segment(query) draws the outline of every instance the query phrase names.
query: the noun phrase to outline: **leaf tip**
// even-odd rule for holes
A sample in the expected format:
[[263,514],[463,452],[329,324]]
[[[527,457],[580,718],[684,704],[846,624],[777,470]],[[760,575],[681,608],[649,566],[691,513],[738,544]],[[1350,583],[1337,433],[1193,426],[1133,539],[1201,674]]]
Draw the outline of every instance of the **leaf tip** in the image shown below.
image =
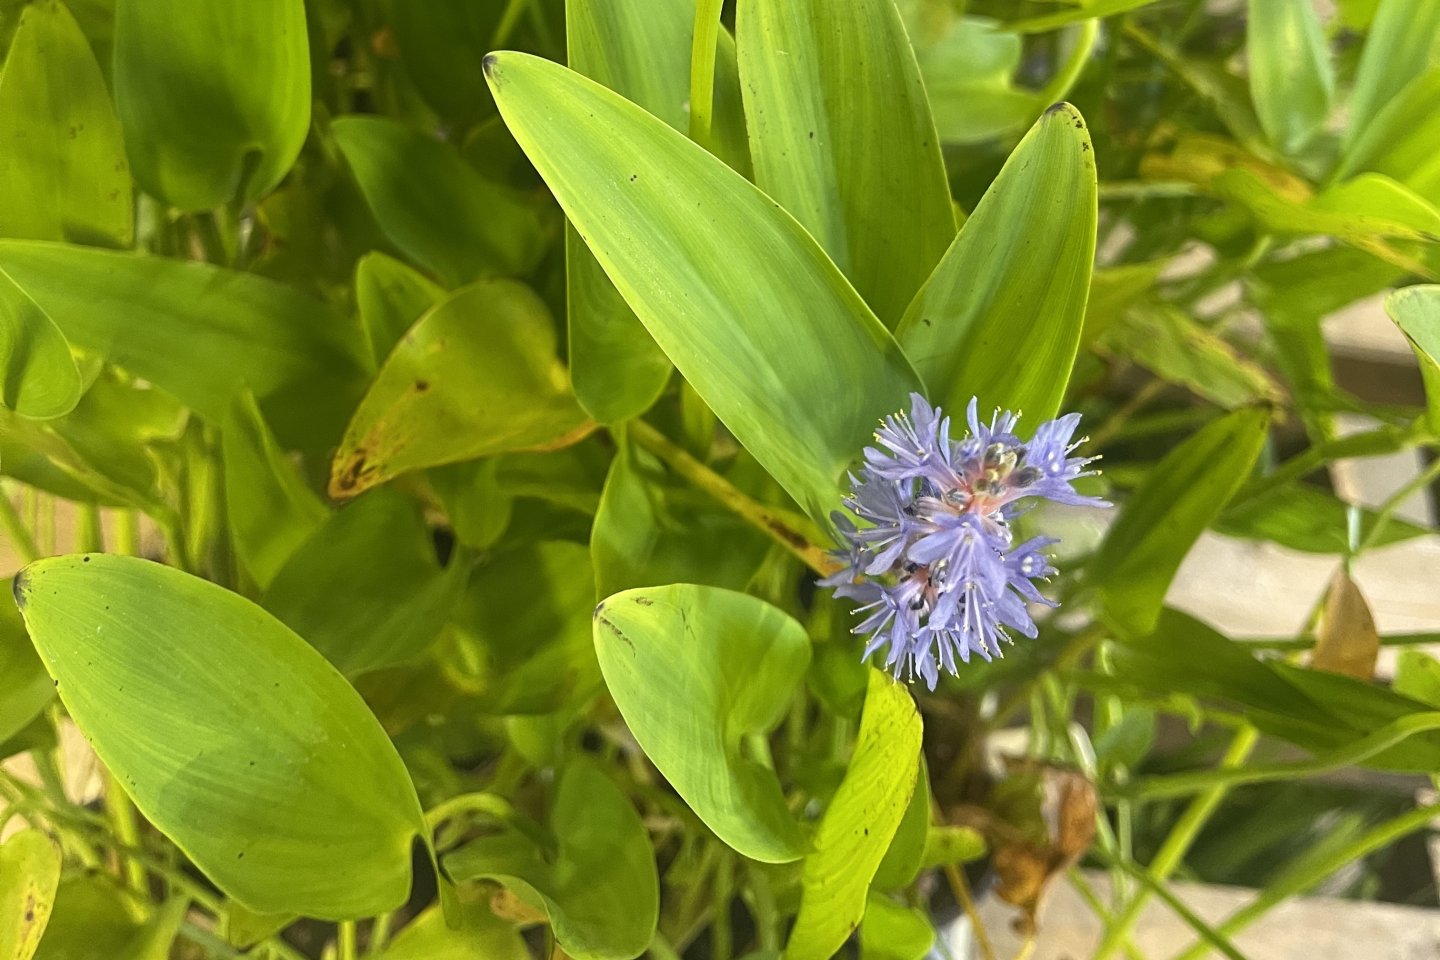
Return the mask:
[[23,613],[28,600],[29,588],[28,566],[15,574],[12,580],[11,592],[13,600],[17,608]]
[[482,59],[482,70],[487,80],[492,83],[498,82],[497,71],[497,67],[499,60],[499,54],[495,52],[489,52]]

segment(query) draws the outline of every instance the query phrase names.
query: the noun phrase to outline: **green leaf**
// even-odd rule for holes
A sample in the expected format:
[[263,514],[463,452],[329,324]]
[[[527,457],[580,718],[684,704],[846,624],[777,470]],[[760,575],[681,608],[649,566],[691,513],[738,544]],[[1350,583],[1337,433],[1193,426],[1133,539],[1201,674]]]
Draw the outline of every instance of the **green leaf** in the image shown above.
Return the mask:
[[[931,804],[928,772],[922,756],[915,790],[885,854],[871,881],[871,886],[877,890],[890,891],[906,887],[914,882],[922,866],[922,859],[931,817]],[[870,671],[866,670],[867,686]]]
[[342,672],[350,675],[411,660],[433,643],[444,625],[468,571],[468,563],[455,557],[447,571],[440,568],[431,533],[415,500],[389,489],[378,489],[335,512],[289,558],[269,585],[262,600],[263,606],[311,644]]
[[[688,124],[690,52],[695,16],[694,0],[656,3],[652,0],[571,0],[565,4],[569,67],[620,94],[679,131]],[[581,405],[602,423],[616,423],[642,413],[654,403],[670,378],[671,364],[620,295],[573,226],[566,226],[569,355],[576,395]]]
[[414,323],[429,309],[446,296],[444,289],[413,268],[383,253],[371,252],[361,258],[355,271],[355,297],[361,322],[370,344],[374,367],[379,367]]
[[556,356],[554,326],[542,301],[527,286],[499,278],[480,281],[456,292],[423,315],[390,354],[352,418],[332,464],[329,493],[336,497],[351,497],[409,471],[515,450],[544,450],[573,443],[594,429],[570,392],[567,372]]
[[1350,103],[1351,120],[1345,139],[1348,151],[1375,121],[1377,115],[1428,67],[1433,66],[1440,34],[1440,7],[1429,0],[1385,0],[1379,6],[1363,47]]
[[985,17],[955,16],[947,9],[936,15],[926,1],[907,5],[907,26],[924,83],[939,138],[946,144],[975,144],[1024,129],[1045,107],[1037,93],[1015,86],[1014,78],[1020,66],[1023,42],[1021,38],[998,27],[995,21]]
[[814,850],[803,863],[801,904],[785,950],[786,960],[828,960],[862,921],[871,882],[916,790],[922,724],[907,687],[877,669],[871,669],[857,742],[844,779],[819,824],[814,840]]
[[926,869],[949,864],[963,864],[981,859],[988,851],[986,839],[974,828],[966,826],[931,826],[927,831],[921,859],[921,868]]
[[531,956],[519,931],[510,923],[496,917],[485,901],[463,902],[459,928],[451,928],[439,906],[429,908],[404,927],[378,956],[377,960],[503,960],[531,960]]
[[459,881],[488,877],[503,882],[524,899],[547,912],[559,947],[577,960],[630,960],[647,949],[655,932],[659,903],[658,880],[648,833],[628,799],[604,773],[586,761],[575,760],[562,773],[548,824],[555,843],[553,849],[541,850],[525,835],[512,827],[472,841],[444,858],[445,869]]
[[1440,63],[1409,81],[1384,104],[1358,135],[1353,136],[1335,171],[1335,177],[1347,176],[1358,170],[1376,170],[1407,184],[1433,204],[1440,204],[1440,156],[1432,149],[1440,130],[1440,116],[1432,107],[1440,95]]
[[745,0],[736,7],[736,38],[756,185],[786,208],[816,239],[882,321],[893,328],[954,237],[956,228],[945,170],[920,71],[893,0],[851,0],[845,3],[801,0],[785,3]]
[[698,499],[695,489],[667,482],[662,466],[649,454],[624,443],[612,462],[591,534],[591,552],[596,574],[598,595],[602,597],[630,588],[680,581],[742,590],[758,569],[770,542],[730,512]]
[[225,509],[236,554],[253,580],[263,589],[268,586],[291,555],[324,521],[329,511],[318,495],[309,488],[276,441],[252,396],[246,392],[237,399],[221,431],[221,448],[224,467]]
[[403,252],[452,288],[492,273],[518,275],[530,272],[544,252],[547,236],[539,209],[510,187],[491,181],[467,165],[455,148],[388,119],[366,115],[336,119],[331,130],[383,232]]
[[1269,417],[1263,409],[1240,409],[1209,424],[1170,452],[1153,468],[1122,510],[1091,565],[1104,609],[1113,627],[1122,634],[1145,635],[1153,629],[1171,579],[1196,539],[1213,521],[1245,481],[1264,443]]
[[149,561],[107,554],[39,560],[16,576],[14,593],[30,634],[73,720],[146,818],[175,842],[224,893],[257,912],[293,912],[326,919],[372,916],[398,907],[409,893],[411,841],[426,828],[413,785],[396,751],[360,698],[320,654],[263,610],[223,588]]
[[936,933],[924,910],[903,905],[884,895],[872,892],[869,896],[860,930],[860,960],[921,960],[929,954],[936,938]]
[[1425,387],[1428,409],[1427,418],[1430,430],[1440,434],[1440,285],[1414,285],[1394,292],[1385,299],[1385,311],[1407,337],[1419,363]]
[[332,445],[359,394],[363,364],[359,336],[331,308],[286,286],[258,277],[203,264],[32,241],[0,241],[0,268],[46,312],[74,346],[99,355],[162,388],[216,424],[224,421],[235,398],[248,388],[270,414],[278,438],[283,445],[306,448]]
[[61,869],[60,851],[48,836],[36,829],[25,829],[10,836],[0,847],[0,960],[29,960],[35,953],[47,926],[55,902]]
[[764,734],[778,725],[810,660],[810,644],[803,627],[778,609],[754,597],[712,587],[675,584],[627,591],[607,598],[595,609],[593,636],[604,679],[625,721],[645,753],[686,802],[720,839],[749,858],[772,863],[798,860],[808,849],[803,833],[788,808],[775,773],[741,751],[745,734]]
[[129,246],[133,235],[133,195],[119,123],[94,54],[67,7],[56,0],[25,5],[0,81],[0,159],[0,236],[97,244],[107,246]]
[[224,0],[122,0],[117,4],[114,45],[114,95],[134,176],[146,192],[181,210],[207,210],[235,200],[244,203],[259,199],[275,187],[293,164],[305,140],[310,123],[311,75],[303,0],[249,0],[240,6]]
[[[0,602],[0,677],[4,677],[5,691],[0,700],[0,742],[6,741],[26,727],[51,702],[54,692],[50,678],[31,644],[20,616],[8,603]],[[0,596],[12,587],[11,578],[0,580]],[[9,959],[1,949],[0,958]]]
[[1396,663],[1393,687],[1395,692],[1440,710],[1440,661],[1423,650],[1407,649],[1400,651]]
[[1327,44],[1314,6],[1309,0],[1249,0],[1247,50],[1252,101],[1267,139],[1284,153],[1298,153],[1314,136],[1328,117],[1334,90],[1334,77]]
[[74,409],[82,394],[81,376],[65,337],[48,314],[0,266],[0,405],[29,419],[50,419],[62,416]]
[[150,922],[137,921],[136,914],[143,906],[134,894],[119,887],[112,878],[103,873],[86,873],[64,879],[59,886],[51,922],[35,956],[36,960],[168,960],[172,943],[184,916],[180,909],[188,904],[183,898],[175,898],[155,912]]
[[[899,408],[918,382],[898,346],[804,229],[748,181],[675,131],[613,93],[562,67],[522,54],[504,53],[487,56],[490,82],[507,123],[612,281],[665,352],[730,430],[811,516],[823,519],[836,504],[838,480],[862,448],[878,417]],[[725,244],[725,256],[715,256],[717,242]]]
[[[1294,483],[1283,485],[1234,505],[1223,513],[1215,525],[1216,531],[1230,536],[1271,541],[1292,549],[1316,553],[1345,554],[1350,546],[1349,517],[1353,507],[1327,492],[1306,484]],[[1382,546],[1433,533],[1424,527],[1393,517],[1388,520],[1374,546]],[[1374,510],[1362,509],[1361,538],[1373,527],[1378,514]]]
[[477,52],[489,49],[502,17],[503,4],[465,0],[426,0],[423,4],[403,1],[381,8],[389,15],[405,73],[428,103],[443,115],[468,120],[493,112]]
[[1070,9],[1005,23],[1005,29],[1020,33],[1034,33],[1047,31],[1088,19],[1108,17],[1135,10],[1156,2],[1158,0],[1084,0]]
[[1154,302],[1135,306],[1109,328],[1102,341],[1105,348],[1145,366],[1165,380],[1185,386],[1198,395],[1228,409],[1258,402],[1279,402],[1282,395],[1263,368],[1246,358],[1227,342],[1179,309],[1168,304]]
[[930,390],[930,401],[959,413],[976,396],[983,411],[997,406],[1026,413],[1037,424],[1057,413],[1078,348],[1094,258],[1097,210],[1096,174],[1088,132],[1077,110],[1065,103],[1049,109],[1019,144],[907,311],[896,333]]

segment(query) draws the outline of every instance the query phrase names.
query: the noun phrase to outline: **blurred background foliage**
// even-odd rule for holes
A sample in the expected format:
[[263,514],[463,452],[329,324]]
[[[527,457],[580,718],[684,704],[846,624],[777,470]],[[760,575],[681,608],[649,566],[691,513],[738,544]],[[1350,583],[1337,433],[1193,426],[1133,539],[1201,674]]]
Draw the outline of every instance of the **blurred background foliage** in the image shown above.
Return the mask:
[[[1396,512],[1440,470],[1440,5],[1429,0],[1090,0],[1084,3],[888,0],[778,5],[812,24],[812,86],[785,84],[787,63],[745,36],[746,1],[418,0],[0,0],[0,514],[8,563],[87,551],[150,557],[224,589],[133,567],[51,561],[15,584],[27,614],[0,609],[0,958],[379,957],[728,957],[788,955],[919,958],[971,899],[999,893],[1027,924],[1050,881],[1076,883],[1106,929],[1096,957],[1122,956],[1144,905],[1183,877],[1259,889],[1256,902],[1213,928],[1178,906],[1201,950],[1241,956],[1231,938],[1279,902],[1305,892],[1437,906],[1423,792],[1440,766],[1440,669],[1425,650],[1440,634],[1380,635],[1352,571],[1361,556],[1435,531]],[[946,407],[1024,396],[1029,423],[1057,408],[1082,412],[1115,516],[1061,510],[1060,612],[998,660],[914,693],[924,741],[907,698],[860,665],[849,610],[813,588],[827,489],[793,449],[837,454],[825,415],[884,392],[796,331],[813,310],[873,311],[911,353],[931,304],[965,317],[974,336],[921,371]],[[609,84],[777,198],[810,232],[794,263],[823,248],[858,289],[827,279],[836,308],[764,276],[775,253],[747,233],[693,227],[694,247],[674,248],[642,218],[607,231],[614,188],[571,172],[633,153],[708,172],[710,160],[635,119],[635,143],[559,98],[547,127],[519,78],[498,107],[481,58],[498,49],[531,52]],[[1163,603],[1174,572],[1204,530],[1331,558],[1336,575],[1290,638],[1234,638]],[[674,279],[692,265],[772,305],[730,344],[767,337],[798,406],[732,418],[760,401],[707,375],[712,340],[657,330],[641,300],[647,271]],[[1326,343],[1322,319],[1380,296],[1418,365],[1366,378]],[[1415,450],[1422,469],[1386,502],[1361,508],[1335,484],[1335,461]],[[794,129],[824,112],[840,201],[815,200]],[[614,645],[631,634],[682,638],[646,670],[628,674]],[[126,655],[94,665],[73,641],[90,616]],[[700,200],[741,223],[751,192],[737,178]],[[679,180],[656,187],[651,210],[686,237]],[[74,766],[76,724],[110,768],[97,785]],[[229,751],[183,761],[166,744],[219,737]],[[269,829],[320,837],[331,847],[266,847]],[[885,824],[852,849],[835,839],[850,824]],[[1076,864],[1111,875],[1099,894]]]

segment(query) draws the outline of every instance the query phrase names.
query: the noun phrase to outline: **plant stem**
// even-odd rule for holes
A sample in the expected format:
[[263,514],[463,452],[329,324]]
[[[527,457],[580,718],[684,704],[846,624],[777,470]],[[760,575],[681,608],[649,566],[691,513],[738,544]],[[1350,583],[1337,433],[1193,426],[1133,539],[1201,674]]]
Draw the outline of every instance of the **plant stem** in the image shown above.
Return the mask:
[[998,960],[973,899],[969,885],[964,875],[953,862],[944,865],[944,872],[952,894],[963,909],[970,922],[975,941],[980,950],[983,960]]
[[492,51],[501,49],[507,43],[512,32],[519,19],[523,15],[530,4],[530,0],[509,0],[494,31],[488,49]]
[[[115,836],[123,845],[139,849],[141,845],[140,834],[135,808],[130,798],[112,776],[107,773],[107,787],[105,795],[105,805]],[[142,898],[149,899],[149,889],[143,865],[135,858],[121,855],[126,885]]]
[[338,960],[357,960],[357,948],[356,927],[355,920],[339,921],[337,928]]
[[102,521],[99,508],[94,504],[80,504],[77,508],[77,521],[75,535],[75,545],[77,552],[85,553],[102,552],[105,550]]
[[724,0],[697,0],[691,56],[690,87],[690,113],[689,136],[698,144],[708,149],[711,137],[716,49],[721,26],[720,19]]
[[[1156,885],[1163,884],[1178,867],[1201,830],[1213,814],[1228,791],[1230,785],[1222,783],[1211,787],[1191,802],[1169,833],[1150,865],[1146,874]],[[1139,890],[1120,916],[1107,926],[1106,933],[1092,960],[1107,960],[1127,941],[1150,896],[1150,887]],[[1248,725],[1236,734],[1220,762],[1220,769],[1234,769],[1245,763],[1260,738],[1257,729]]]
[[40,558],[40,551],[31,533],[27,528],[10,497],[9,491],[4,484],[0,484],[0,528],[8,537],[12,543],[15,551],[24,563],[28,564]]
[[628,431],[638,444],[659,458],[676,473],[762,531],[818,574],[828,575],[836,572],[843,567],[837,560],[815,544],[814,539],[801,530],[797,522],[751,498],[670,440],[649,424],[636,419],[629,424]]
[[371,956],[377,956],[381,954],[389,940],[396,913],[391,912],[377,916],[372,923],[367,948],[367,954]]
[[432,831],[445,821],[463,813],[473,812],[486,814],[501,820],[507,820],[514,816],[515,811],[512,805],[502,797],[489,793],[469,793],[456,796],[443,801],[425,813],[426,822]]

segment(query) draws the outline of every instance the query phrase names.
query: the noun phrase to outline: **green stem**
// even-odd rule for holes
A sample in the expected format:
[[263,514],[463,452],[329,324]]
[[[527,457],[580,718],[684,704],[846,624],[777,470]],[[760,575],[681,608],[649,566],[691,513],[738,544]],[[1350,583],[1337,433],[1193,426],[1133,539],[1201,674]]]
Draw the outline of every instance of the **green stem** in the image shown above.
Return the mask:
[[667,438],[648,423],[637,420],[628,425],[628,431],[638,444],[662,460],[676,473],[762,531],[817,573],[827,575],[837,572],[842,566],[837,560],[815,544],[813,537],[801,529],[798,521],[760,503],[747,495]]
[[426,821],[432,832],[445,821],[466,813],[481,813],[507,822],[515,815],[514,807],[502,797],[491,793],[476,792],[458,795],[442,802],[425,813]]
[[370,934],[367,949],[367,953],[372,956],[377,956],[381,954],[389,940],[393,924],[395,920],[395,912],[380,914],[375,918],[370,930]]
[[139,514],[133,510],[123,510],[115,513],[114,534],[114,553],[130,556],[139,556],[140,546],[140,523]]
[[[1212,786],[1192,801],[1171,830],[1148,868],[1147,875],[1157,886],[1164,883],[1180,865],[1200,831],[1211,817],[1228,791],[1228,784],[1221,783]],[[1138,891],[1119,917],[1107,926],[1104,938],[1094,954],[1093,960],[1107,960],[1127,941],[1150,896],[1150,886]],[[1246,727],[1237,733],[1221,760],[1220,769],[1225,770],[1237,768],[1244,764],[1258,742],[1259,732],[1253,727]]]
[[337,928],[337,938],[338,960],[357,960],[357,941],[355,920],[339,921]]
[[1131,863],[1116,860],[1111,862],[1110,866],[1127,874],[1139,881],[1148,893],[1159,898],[1178,916],[1195,931],[1202,941],[1232,960],[1246,960],[1245,956],[1222,934],[1209,925],[1161,883],[1157,883],[1148,873]]
[[724,0],[697,0],[691,57],[690,88],[690,113],[689,136],[698,144],[709,149],[711,136],[716,50],[721,26],[720,19]]
[[502,49],[507,42],[515,26],[530,4],[530,0],[509,0],[496,27],[491,39],[488,49],[492,51]]
[[1092,18],[1083,22],[1077,35],[1075,45],[1066,61],[1052,79],[1039,93],[1040,102],[1048,106],[1052,103],[1061,99],[1067,94],[1087,64],[1096,41],[1099,29],[1098,19]]
[[1387,525],[1404,501],[1414,493],[1434,483],[1440,476],[1440,458],[1437,458],[1430,466],[1397,490],[1382,504],[1370,529],[1355,551],[1353,556],[1357,557],[1375,544]]
[[[1411,833],[1426,828],[1440,815],[1440,803],[1412,810],[1378,826],[1346,845],[1335,850],[1309,870],[1263,891],[1250,903],[1238,910],[1215,928],[1221,936],[1232,937],[1284,900],[1311,888],[1326,877]],[[1199,960],[1210,947],[1201,941],[1176,956],[1175,960]]]
[[99,508],[96,504],[80,504],[77,509],[77,518],[75,544],[77,551],[83,553],[104,552],[103,526]]
[[1244,784],[1280,780],[1288,780],[1327,773],[1343,767],[1358,765],[1415,735],[1440,730],[1440,712],[1421,712],[1404,716],[1346,746],[1308,760],[1291,763],[1260,765],[1245,768],[1220,771],[1196,771],[1178,774],[1148,777],[1138,781],[1133,788],[1120,788],[1124,794],[1135,799],[1150,800],[1184,795],[1218,786],[1231,787]]
[[[105,796],[105,805],[115,836],[124,846],[141,849],[140,832],[135,808],[130,798],[112,776],[107,776],[107,788]],[[121,858],[126,885],[142,898],[149,898],[149,889],[143,865],[136,859],[127,856]]]
[[724,857],[716,873],[713,890],[714,900],[714,912],[711,922],[711,947],[710,956],[715,960],[730,960],[732,953],[732,940],[730,918],[730,904],[733,893],[733,876],[735,864],[729,857]]
[[20,516],[5,485],[0,484],[0,527],[10,540],[15,551],[26,565],[39,559],[41,555],[35,540]]

